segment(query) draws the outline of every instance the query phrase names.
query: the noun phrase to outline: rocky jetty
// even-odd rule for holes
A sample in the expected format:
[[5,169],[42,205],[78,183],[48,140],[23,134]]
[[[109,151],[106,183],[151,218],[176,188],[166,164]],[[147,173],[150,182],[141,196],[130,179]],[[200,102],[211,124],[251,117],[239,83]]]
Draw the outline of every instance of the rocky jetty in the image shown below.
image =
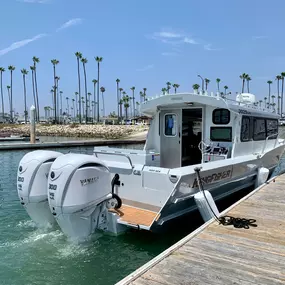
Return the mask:
[[[147,130],[149,128],[147,126],[125,125],[87,125],[72,124],[68,125],[36,125],[36,136],[52,136],[75,137],[88,137],[92,138],[115,139],[120,139],[125,138],[136,133],[142,132]],[[9,125],[7,126],[2,126],[0,130],[0,134],[7,134],[23,136],[30,136],[30,125]]]

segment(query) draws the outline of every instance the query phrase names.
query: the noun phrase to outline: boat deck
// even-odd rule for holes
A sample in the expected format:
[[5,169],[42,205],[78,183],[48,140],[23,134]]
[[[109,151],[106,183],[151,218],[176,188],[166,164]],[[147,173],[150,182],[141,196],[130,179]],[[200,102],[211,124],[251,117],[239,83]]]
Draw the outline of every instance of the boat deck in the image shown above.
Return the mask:
[[191,284],[209,284],[213,285],[232,284],[242,284],[246,285],[261,284],[285,284],[285,173],[255,190],[222,213],[230,216],[256,219],[257,227],[251,227],[247,229],[221,225],[217,222],[211,220],[186,237],[122,280],[117,285],[129,284],[138,285],[146,284],[150,285]]
[[111,211],[116,213],[120,216],[119,223],[121,220],[121,222],[130,224],[135,225],[141,225],[143,226],[150,227],[158,214],[157,212],[152,212],[154,211],[147,210],[140,208],[138,208],[123,204],[121,208],[116,210]]

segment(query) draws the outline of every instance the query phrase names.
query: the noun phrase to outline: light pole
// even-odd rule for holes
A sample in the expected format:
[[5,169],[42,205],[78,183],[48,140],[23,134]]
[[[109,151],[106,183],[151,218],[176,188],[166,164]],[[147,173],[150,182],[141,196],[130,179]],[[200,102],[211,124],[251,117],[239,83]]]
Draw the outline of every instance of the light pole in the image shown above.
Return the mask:
[[202,92],[204,95],[204,78],[200,75],[197,76],[200,77],[202,81]]

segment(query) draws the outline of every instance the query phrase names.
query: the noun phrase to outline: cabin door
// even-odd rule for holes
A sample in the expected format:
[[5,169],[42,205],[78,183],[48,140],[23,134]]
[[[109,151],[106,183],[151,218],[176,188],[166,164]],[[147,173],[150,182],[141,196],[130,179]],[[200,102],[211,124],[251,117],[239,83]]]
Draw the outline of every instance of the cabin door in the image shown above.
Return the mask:
[[181,131],[182,113],[182,109],[174,109],[172,110],[164,110],[160,112],[160,153],[161,167],[170,168],[175,168],[181,166]]

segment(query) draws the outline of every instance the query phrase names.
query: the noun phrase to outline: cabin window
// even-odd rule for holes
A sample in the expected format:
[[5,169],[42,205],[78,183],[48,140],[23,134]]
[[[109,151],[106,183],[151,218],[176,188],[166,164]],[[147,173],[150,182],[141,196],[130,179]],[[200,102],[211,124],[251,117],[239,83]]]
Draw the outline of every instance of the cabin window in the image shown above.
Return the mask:
[[212,118],[213,124],[219,125],[220,124],[228,124],[230,121],[230,111],[226,109],[215,109],[212,114]]
[[267,136],[271,136],[267,139],[276,139],[278,132],[278,121],[273,119],[266,119],[266,124]]
[[259,118],[254,118],[254,126],[253,139],[257,141],[260,140],[265,140],[266,138],[266,130],[265,119]]
[[164,131],[165,136],[176,136],[176,130],[177,128],[176,121],[177,123],[176,114],[166,114],[165,117],[165,133]]
[[230,127],[211,127],[210,130],[210,137],[211,141],[227,142],[231,142],[232,140],[232,128]]
[[243,116],[242,120],[241,131],[241,136],[240,138],[242,142],[246,142],[251,140],[250,122],[250,118],[248,117]]

